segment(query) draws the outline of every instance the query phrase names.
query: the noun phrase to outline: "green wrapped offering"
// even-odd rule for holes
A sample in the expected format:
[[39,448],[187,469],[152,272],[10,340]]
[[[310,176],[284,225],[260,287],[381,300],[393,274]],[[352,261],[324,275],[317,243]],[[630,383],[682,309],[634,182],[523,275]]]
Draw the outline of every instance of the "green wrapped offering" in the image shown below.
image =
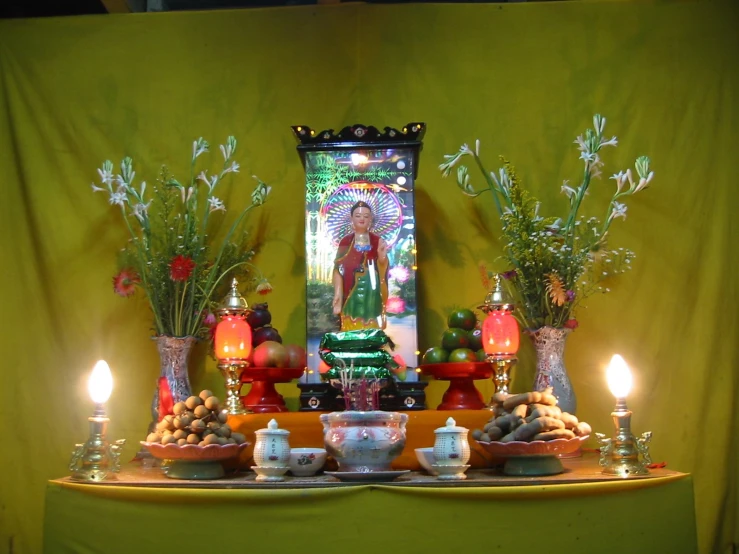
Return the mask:
[[342,362],[348,370],[354,364],[355,369],[362,366],[375,367],[386,367],[395,363],[391,355],[385,349],[371,352],[348,352],[342,351],[320,352],[321,359],[331,367],[342,367]]
[[321,352],[326,351],[357,352],[367,352],[379,350],[388,345],[393,349],[395,345],[382,329],[361,329],[363,330],[343,331],[330,333],[326,333],[323,337],[319,347]]

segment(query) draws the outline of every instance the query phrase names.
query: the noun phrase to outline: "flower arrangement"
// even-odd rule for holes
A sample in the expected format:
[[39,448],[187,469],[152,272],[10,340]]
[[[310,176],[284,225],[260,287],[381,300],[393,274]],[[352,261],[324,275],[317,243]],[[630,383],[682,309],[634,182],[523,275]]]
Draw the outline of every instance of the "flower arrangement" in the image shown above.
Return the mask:
[[[580,215],[583,201],[593,180],[601,175],[602,161],[599,153],[605,147],[617,145],[617,137],[606,139],[604,132],[606,119],[596,114],[593,119],[593,129],[588,129],[575,140],[584,166],[581,183],[572,187],[566,179],[560,189],[569,199],[569,210],[564,218],[546,217],[540,214],[541,203],[523,189],[512,165],[502,157],[503,166],[497,174],[486,170],[479,155],[480,141],[476,140],[474,152],[465,143],[457,154],[445,155],[445,162],[438,167],[446,178],[457,165],[457,182],[463,193],[473,197],[490,192],[501,223],[505,258],[510,268],[503,275],[516,299],[516,315],[524,328],[537,329],[545,326],[574,328],[578,325],[573,313],[583,300],[595,292],[609,292],[602,282],[609,277],[629,269],[634,253],[624,248],[612,249],[607,245],[612,222],[619,218],[625,219],[627,208],[624,200],[648,187],[654,176],[648,156],[635,159],[635,178],[630,168],[612,175],[616,188],[605,211],[605,219]],[[478,190],[473,187],[468,168],[458,162],[467,156],[472,158],[484,177],[488,187]],[[488,277],[487,269],[482,266],[483,279]]]
[[[186,185],[180,182],[163,166],[152,196],[147,196],[147,184],[134,185],[135,174],[132,158],[127,157],[122,160],[119,174],[115,174],[112,162],[106,161],[98,171],[102,186],[91,185],[94,192],[107,192],[109,203],[119,208],[130,235],[130,240],[121,255],[119,272],[113,279],[114,291],[121,296],[129,297],[140,287],[145,293],[154,316],[154,330],[157,336],[192,336],[205,338],[217,321],[210,310],[211,298],[230,284],[230,278],[246,274],[254,253],[249,249],[245,232],[240,229],[248,213],[265,202],[271,188],[256,177],[257,185],[251,195],[251,203],[237,215],[218,246],[210,233],[211,215],[215,212],[226,212],[226,206],[215,194],[218,187],[230,173],[239,173],[240,165],[233,159],[237,144],[235,137],[228,137],[226,144],[219,147],[224,160],[220,171],[209,176],[206,169],[195,176],[197,159],[209,149],[209,144],[201,138],[193,142],[190,178]],[[262,278],[255,289],[264,295],[272,289],[269,283]]]

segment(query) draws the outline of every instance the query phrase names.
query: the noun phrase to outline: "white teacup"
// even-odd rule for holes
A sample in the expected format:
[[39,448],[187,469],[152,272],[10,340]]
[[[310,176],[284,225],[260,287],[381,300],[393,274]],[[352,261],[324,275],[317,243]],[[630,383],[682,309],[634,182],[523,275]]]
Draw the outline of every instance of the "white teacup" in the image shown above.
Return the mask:
[[416,448],[415,453],[419,463],[425,471],[431,475],[438,475],[438,471],[431,466],[436,463],[433,453],[434,447],[427,447],[425,448]]
[[295,476],[311,476],[318,472],[324,465],[327,457],[327,453],[325,449],[317,448],[291,448],[289,463],[290,472]]

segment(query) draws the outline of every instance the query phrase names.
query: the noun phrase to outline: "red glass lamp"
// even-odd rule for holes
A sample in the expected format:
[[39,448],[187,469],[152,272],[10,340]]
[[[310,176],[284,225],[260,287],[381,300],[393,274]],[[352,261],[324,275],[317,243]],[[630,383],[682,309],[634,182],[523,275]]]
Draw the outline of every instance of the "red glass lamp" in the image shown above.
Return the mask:
[[496,386],[496,392],[509,393],[508,386],[510,382],[510,370],[517,361],[516,355],[519,345],[520,329],[517,321],[513,315],[514,305],[503,291],[499,275],[496,274],[495,289],[489,293],[480,309],[487,314],[482,326],[482,337],[483,347],[487,355],[487,360],[494,368],[494,382]]
[[242,415],[248,413],[240,399],[241,375],[248,365],[248,358],[252,349],[251,329],[246,319],[249,310],[247,302],[238,291],[238,280],[233,279],[231,289],[217,312],[220,319],[215,331],[215,354],[218,361],[218,366],[226,382],[227,395],[226,404],[229,415]]

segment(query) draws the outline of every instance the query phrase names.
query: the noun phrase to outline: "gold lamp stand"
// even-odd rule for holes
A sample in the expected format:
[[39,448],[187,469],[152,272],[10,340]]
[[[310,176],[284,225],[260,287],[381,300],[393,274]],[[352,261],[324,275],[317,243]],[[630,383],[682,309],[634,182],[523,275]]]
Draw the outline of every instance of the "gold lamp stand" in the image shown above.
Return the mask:
[[631,430],[631,421],[632,411],[628,410],[625,398],[619,398],[614,411],[611,413],[616,431],[614,438],[606,438],[605,434],[595,433],[601,445],[600,449],[600,465],[604,468],[602,474],[624,477],[645,475],[649,474],[648,465],[652,463],[648,444],[652,436],[652,432],[644,432],[641,437],[635,437]]
[[92,417],[88,417],[90,436],[84,444],[77,444],[69,464],[70,475],[74,480],[97,482],[104,480],[110,472],[118,472],[120,468],[120,453],[126,439],[121,439],[111,443],[107,441],[106,436],[107,426],[110,420],[106,416],[103,406],[98,404]]
[[247,361],[233,361],[219,363],[218,367],[225,380],[226,392],[227,396],[226,401],[226,407],[229,415],[244,415],[250,412],[244,406],[241,400],[241,390],[242,386],[241,375],[248,365]]

